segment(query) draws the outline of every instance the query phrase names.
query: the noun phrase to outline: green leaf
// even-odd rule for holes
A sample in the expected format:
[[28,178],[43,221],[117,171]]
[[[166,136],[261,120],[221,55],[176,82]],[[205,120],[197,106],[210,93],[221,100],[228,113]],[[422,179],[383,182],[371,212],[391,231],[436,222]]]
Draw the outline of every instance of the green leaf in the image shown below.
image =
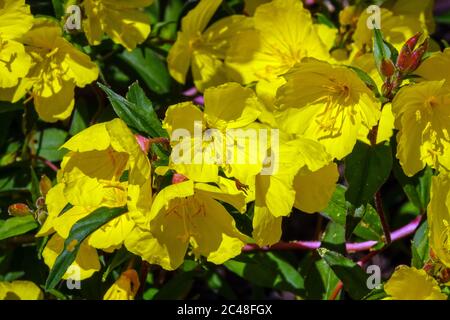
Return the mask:
[[434,17],[436,23],[443,24],[450,24],[450,12],[447,12],[441,15],[437,16]]
[[321,243],[321,247],[338,252],[344,254],[346,253],[345,238],[345,227],[338,223],[331,221],[327,226],[322,238]]
[[321,300],[328,300],[331,296],[335,288],[339,281],[339,279],[333,271],[323,259],[314,252],[309,252],[302,261],[300,267],[300,271],[305,280],[305,291],[304,296],[306,299]]
[[161,56],[149,48],[137,48],[130,52],[125,50],[119,57],[135,70],[144,81],[148,88],[158,94],[167,94],[170,90],[171,82],[171,78],[165,62],[165,58]]
[[153,300],[178,300],[185,299],[191,289],[194,282],[194,278],[198,275],[198,271],[192,271],[184,272],[180,271],[169,281],[154,295]]
[[100,83],[98,83],[100,88],[105,91],[117,115],[131,127],[142,133],[149,135],[151,137],[160,137],[162,133],[164,137],[168,135],[162,128],[161,123],[156,115],[151,103],[145,96],[142,90],[136,82],[130,88],[130,90],[127,96],[134,101],[130,101],[126,99]]
[[109,261],[106,271],[103,273],[102,278],[102,282],[105,282],[109,274],[115,269],[127,261],[131,259],[132,255],[132,254],[125,249],[125,247],[122,247],[115,253],[113,258],[112,259],[110,263]]
[[64,8],[66,0],[52,0],[53,7],[54,9],[55,15],[59,20],[63,15],[64,17],[65,12]]
[[230,285],[228,284],[226,280],[222,278],[219,274],[213,272],[208,278],[207,280],[208,284],[208,287],[212,290],[217,294],[229,300],[237,299],[237,297]]
[[52,269],[51,269],[45,285],[47,291],[54,288],[58,283],[68,268],[75,260],[81,243],[93,232],[111,220],[121,215],[128,210],[125,208],[110,208],[102,207],[93,212],[73,225],[67,238],[64,243],[64,248],[57,258]]
[[355,207],[359,207],[368,203],[373,199],[374,195],[388,178],[392,167],[392,155],[390,146],[383,144],[379,144],[375,146],[370,146],[362,142],[358,141],[350,155],[346,158],[345,165],[345,176],[349,185],[345,195],[347,200]]
[[379,91],[376,82],[370,77],[371,76],[361,69],[353,66],[345,66],[347,67],[354,71],[358,76],[366,85],[370,90],[372,90],[376,97],[380,97],[381,95]]
[[415,234],[413,239],[411,248],[412,252],[412,260],[411,265],[418,269],[422,269],[425,264],[429,258],[429,249],[428,228],[428,224],[426,220],[418,229]]
[[425,212],[427,208],[430,198],[430,193],[431,179],[433,175],[433,171],[430,167],[426,167],[426,168],[412,177],[409,177],[405,175],[398,160],[395,160],[393,166],[393,172],[395,177],[403,189],[406,195],[413,205],[421,212]]
[[[379,216],[375,209],[369,204],[358,209],[358,212],[354,213],[350,218],[347,215],[352,207],[347,205],[345,198],[345,194],[346,190],[345,186],[338,185],[326,209],[321,212],[322,215],[340,225],[346,228],[347,232],[352,233],[365,240],[374,240],[378,241],[382,239],[383,232]],[[349,234],[347,234],[348,239]]]
[[374,40],[373,45],[374,57],[377,68],[379,72],[382,76],[380,69],[381,64],[383,60],[390,60],[391,58],[391,51],[389,46],[385,43],[381,30],[376,28],[373,28],[374,32]]
[[38,223],[37,223],[32,215],[25,215],[27,216],[16,217],[12,217],[8,219],[4,220],[0,220],[0,240],[3,240],[12,237],[24,234],[38,227]]
[[89,126],[89,116],[88,107],[85,100],[81,97],[76,100],[76,107],[74,111],[70,128],[69,133],[72,136],[80,132],[85,129]]
[[40,196],[41,198],[40,185],[40,181],[33,167],[30,167],[31,173],[31,181],[30,190],[32,197],[33,204],[34,202],[35,204],[37,200]]
[[352,298],[357,300],[361,299],[369,293],[370,291],[367,286],[367,282],[368,276],[356,263],[340,254],[329,250],[324,248],[320,248],[317,250],[320,255],[331,268],[339,278],[343,282],[344,288]]
[[263,287],[299,292],[304,289],[304,279],[296,269],[288,263],[273,253],[262,254],[258,253],[254,254],[243,255],[232,260],[227,261],[224,265],[232,272],[254,284]]
[[35,134],[29,146],[34,150],[36,150],[37,155],[50,161],[60,161],[66,152],[67,151],[58,149],[64,144],[68,135],[66,131],[60,129],[54,128],[48,128]]
[[317,22],[320,24],[323,24],[331,28],[336,28],[335,24],[334,24],[330,18],[325,15],[321,13],[316,13],[315,16],[317,18]]

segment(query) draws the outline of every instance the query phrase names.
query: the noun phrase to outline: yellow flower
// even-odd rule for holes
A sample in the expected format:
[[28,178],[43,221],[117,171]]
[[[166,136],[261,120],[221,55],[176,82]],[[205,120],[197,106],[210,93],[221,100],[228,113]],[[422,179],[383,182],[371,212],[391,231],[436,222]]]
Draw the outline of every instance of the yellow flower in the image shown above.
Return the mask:
[[337,165],[330,163],[331,158],[325,151],[324,147],[320,143],[299,136],[296,140],[282,141],[279,147],[279,151],[275,157],[278,170],[272,175],[257,175],[250,187],[255,190],[255,203],[253,219],[253,238],[259,246],[271,245],[279,241],[281,237],[281,227],[282,217],[287,216],[291,213],[293,206],[305,212],[311,213],[320,211],[326,207],[336,186],[338,176]]
[[385,291],[390,297],[387,299],[398,300],[447,300],[446,294],[441,293],[437,281],[427,274],[425,271],[403,265],[397,267],[394,273],[384,286]]
[[[24,77],[28,72],[31,65],[31,58],[26,54],[24,46],[18,40],[31,28],[33,18],[30,12],[29,6],[25,4],[25,0],[4,0],[0,2],[0,88],[10,88],[16,86],[20,78]],[[0,99],[5,100],[2,95],[0,92]]]
[[[134,136],[122,120],[116,119],[109,122],[94,125],[76,135],[61,147],[70,151],[63,159],[58,177],[58,184],[47,193],[48,218],[37,235],[42,236],[55,231],[63,238],[67,238],[71,228],[77,221],[87,216],[98,207],[121,207],[127,205],[128,212],[112,220],[90,235],[87,241],[90,246],[107,251],[111,251],[121,246],[135,224],[144,224],[148,222],[152,199],[151,178],[151,169],[149,161]],[[73,206],[60,216],[61,210],[69,203]]]
[[174,79],[180,83],[184,84],[186,80],[186,75],[191,66],[195,86],[202,92],[209,87],[218,85],[226,82],[227,78],[223,64],[226,52],[228,50],[230,39],[249,27],[251,21],[243,16],[235,15],[224,18],[216,22],[207,28],[208,23],[221,3],[221,0],[201,0],[199,4],[182,19],[181,30],[178,34],[177,39],[170,51],[168,57],[168,65],[170,73]]
[[[404,43],[415,34],[419,32],[423,32],[427,35],[433,33],[434,29],[434,21],[432,20],[433,0],[402,0],[395,2],[392,6],[380,8],[381,16],[379,20],[381,24],[381,30],[385,40],[391,44],[399,51]],[[372,48],[373,42],[373,30],[367,27],[367,22],[372,14],[364,10],[360,16],[357,25],[353,38],[357,48],[363,50]]]
[[[173,147],[171,158],[171,168],[197,182],[217,182],[219,166],[223,168],[229,176],[235,176],[237,170],[248,175],[256,175],[262,168],[263,157],[258,154],[249,154],[253,149],[249,147],[249,144],[257,145],[258,135],[251,135],[259,129],[247,127],[257,120],[263,106],[251,89],[243,87],[236,83],[227,83],[220,86],[207,89],[204,94],[205,100],[204,112],[190,102],[178,104],[168,108],[163,125],[172,138]],[[176,133],[184,133],[188,135],[187,139],[179,139]],[[246,178],[241,177],[241,182],[245,183]],[[193,127],[197,122],[197,128]],[[233,143],[232,147],[227,145]],[[233,151],[232,156],[229,151]]]
[[393,101],[393,106],[392,110],[395,116],[395,126],[399,131],[397,137],[398,144],[397,155],[404,171],[408,176],[412,176],[427,165],[437,169],[449,170],[450,166],[449,151],[448,153],[450,140],[449,133],[450,125],[448,120],[450,116],[450,86],[443,80],[441,81],[429,81],[404,87],[399,91]]
[[44,296],[40,288],[36,284],[32,283],[34,282],[17,280],[10,282],[0,282],[0,300],[42,300]]
[[108,290],[105,294],[103,298],[105,300],[133,300],[140,286],[139,277],[137,273],[134,269],[129,269],[122,273],[118,279]]
[[36,110],[43,121],[54,122],[68,118],[71,114],[74,106],[74,93],[75,87],[84,87],[98,78],[98,67],[91,61],[89,57],[74,47],[66,40],[62,36],[61,28],[53,21],[43,18],[36,18],[32,29],[24,36],[23,41],[27,46],[27,52],[32,58],[33,64],[27,76],[20,81],[19,85],[8,93],[13,103],[23,97],[27,91],[31,90]]
[[245,84],[263,79],[270,80],[285,73],[292,67],[306,57],[313,57],[326,60],[330,57],[327,48],[320,38],[314,25],[309,11],[303,8],[302,2],[298,0],[275,0],[269,3],[260,5],[256,10],[254,17],[254,28],[242,32],[234,37],[226,61],[232,79]]
[[443,52],[437,52],[432,54],[431,56],[421,63],[417,70],[413,72],[422,78],[418,80],[435,81],[439,81],[443,79],[450,81],[450,48],[446,48]]
[[308,138],[315,140],[321,143],[333,158],[342,159],[351,152],[360,134],[367,135],[373,126],[377,124],[380,114],[380,105],[373,93],[353,71],[345,67],[333,66],[324,62],[310,61],[301,64],[286,75],[287,83],[278,90],[277,97],[277,103],[281,108],[277,118],[280,128],[290,134],[303,135]]
[[[75,281],[80,281],[91,277],[95,272],[100,270],[101,267],[96,249],[88,245],[86,240],[81,243],[81,244],[75,260],[69,267],[62,278],[67,280],[68,279]],[[47,243],[42,253],[42,256],[46,265],[51,269],[53,267],[58,256],[63,251],[65,239],[55,233]]]
[[450,196],[450,177],[446,174],[440,174],[432,178],[430,201],[427,212],[428,217],[429,239],[431,248],[442,263],[448,268],[450,268]]
[[137,45],[145,41],[150,32],[150,16],[141,10],[152,3],[154,0],[84,0],[82,4],[85,10],[86,18],[83,22],[83,26],[88,40],[91,45],[99,45],[105,32],[115,43],[123,45],[126,49],[130,50],[134,49]]
[[203,256],[209,261],[217,264],[221,264],[239,254],[247,238],[236,229],[234,220],[219,201],[230,204],[241,212],[245,212],[245,198],[241,192],[225,193],[225,189],[208,184],[198,183],[189,180],[171,185],[161,190],[155,197],[151,212],[151,219],[147,228],[135,228],[127,239],[125,244],[128,250],[140,256],[150,263],[159,265],[168,270],[173,270],[177,268],[183,263],[186,252],[190,243],[193,252],[196,257]]

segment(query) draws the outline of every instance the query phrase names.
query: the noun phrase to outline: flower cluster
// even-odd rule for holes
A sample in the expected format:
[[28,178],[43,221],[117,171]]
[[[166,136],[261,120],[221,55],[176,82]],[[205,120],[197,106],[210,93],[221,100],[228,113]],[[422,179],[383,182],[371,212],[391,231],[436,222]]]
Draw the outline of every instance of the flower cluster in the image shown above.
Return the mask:
[[[48,238],[42,251],[43,262],[53,271],[62,266],[65,255],[74,254],[59,278],[85,280],[104,267],[104,254],[125,250],[146,263],[168,270],[178,269],[187,260],[221,265],[252,248],[269,250],[283,239],[283,223],[291,215],[320,213],[346,228],[344,242],[352,234],[351,219],[365,219],[358,212],[372,209],[372,200],[385,234],[378,239],[383,248],[391,242],[389,227],[385,220],[379,190],[390,174],[393,162],[398,164],[396,175],[407,181],[418,179],[429,169],[432,173],[429,202],[422,204],[417,214],[427,216],[429,247],[422,266],[399,266],[384,286],[386,299],[447,299],[450,264],[450,49],[440,50],[438,43],[428,37],[435,29],[431,13],[433,1],[393,1],[379,8],[379,16],[374,18],[359,4],[345,7],[339,14],[339,26],[321,23],[300,0],[246,1],[242,14],[218,15],[222,0],[201,0],[181,18],[175,40],[166,53],[168,73],[181,87],[191,82],[202,98],[200,103],[184,99],[156,112],[142,92],[131,87],[126,99],[105,90],[119,118],[93,124],[73,136],[59,148],[65,152],[52,187],[44,193],[46,216],[36,236]],[[28,95],[42,121],[51,122],[69,119],[75,106],[75,89],[89,85],[99,77],[99,69],[90,50],[72,45],[60,24],[48,18],[34,17],[24,0],[0,0],[0,100],[17,102]],[[142,9],[152,4],[152,0],[84,0],[79,3],[84,13],[82,27],[89,45],[98,46],[106,36],[129,52],[146,41],[151,31],[148,17]],[[132,262],[105,294],[104,299],[134,299],[142,284]],[[338,191],[347,190],[343,205],[345,218],[331,216],[327,211]],[[122,208],[123,212],[107,219],[81,238],[73,238],[80,225],[90,230],[99,212],[117,212]],[[29,283],[0,283],[0,297],[12,294],[20,296]],[[366,169],[359,185],[351,172],[355,164]],[[250,231],[241,226],[242,216],[250,221]],[[34,288],[26,293],[37,297],[42,293]],[[152,121],[150,131],[145,132],[147,119]]]

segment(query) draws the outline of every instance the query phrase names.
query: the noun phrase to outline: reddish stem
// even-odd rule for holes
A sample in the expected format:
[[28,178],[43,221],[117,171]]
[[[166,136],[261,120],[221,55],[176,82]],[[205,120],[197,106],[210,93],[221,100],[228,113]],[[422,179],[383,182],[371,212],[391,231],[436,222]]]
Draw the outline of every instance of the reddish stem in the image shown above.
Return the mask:
[[[293,242],[280,242],[271,246],[260,247],[255,244],[249,244],[244,247],[242,251],[244,252],[261,251],[288,250],[314,250],[320,248],[322,242],[318,241],[295,241]],[[410,235],[415,232],[421,221],[422,217],[423,216],[419,215],[406,225],[390,233],[391,239],[392,242],[406,237]],[[378,243],[377,241],[364,241],[366,242],[351,243],[347,243],[346,246],[347,252],[352,252],[365,251],[370,249]]]
[[40,156],[34,155],[32,155],[32,157],[42,162],[48,167],[55,172],[58,172],[59,170],[59,168],[54,164],[50,161]]

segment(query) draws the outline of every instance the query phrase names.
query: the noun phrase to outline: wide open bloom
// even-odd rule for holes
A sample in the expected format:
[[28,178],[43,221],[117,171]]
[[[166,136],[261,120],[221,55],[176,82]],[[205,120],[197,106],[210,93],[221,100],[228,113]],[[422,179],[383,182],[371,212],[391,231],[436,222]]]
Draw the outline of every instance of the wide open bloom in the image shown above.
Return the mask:
[[389,296],[388,300],[447,300],[447,296],[442,293],[436,280],[427,274],[425,270],[421,270],[403,265],[397,267],[394,273],[384,286],[384,290]]
[[192,252],[197,258],[201,256],[216,264],[220,264],[240,254],[242,248],[245,244],[246,237],[237,230],[233,218],[219,201],[229,204],[242,213],[246,211],[245,196],[235,188],[235,192],[230,193],[231,189],[222,188],[208,184],[198,183],[190,180],[173,184],[161,190],[156,196],[152,205],[150,222],[147,227],[140,226],[135,228],[126,240],[126,246],[128,250],[140,256],[150,263],[159,265],[168,270],[176,269],[183,263],[185,255],[190,244]]
[[154,0],[84,0],[82,4],[86,18],[83,22],[83,26],[87,39],[91,45],[96,45],[100,44],[105,32],[115,43],[123,45],[126,49],[131,50],[146,40],[151,31],[149,15],[141,10],[151,4]]
[[[180,173],[197,182],[218,182],[218,167],[223,168],[229,176],[235,176],[236,171],[255,176],[262,168],[262,164],[268,148],[267,139],[271,139],[269,131],[262,142],[259,136],[261,129],[251,126],[258,118],[263,107],[253,91],[236,83],[227,83],[217,87],[210,88],[205,91],[205,106],[203,111],[190,102],[174,105],[168,108],[163,125],[171,137],[173,148],[171,156],[171,167]],[[246,183],[246,178],[241,177],[243,183]]]
[[[95,252],[89,255],[94,259],[96,255],[95,248],[110,252],[120,247],[136,224],[147,224],[149,217],[152,200],[151,177],[151,167],[147,156],[141,149],[134,136],[122,120],[117,119],[92,126],[76,135],[62,146],[70,152],[63,158],[61,169],[58,173],[58,184],[48,192],[46,201],[48,209],[48,217],[37,236],[49,235],[56,230],[53,242],[48,245],[45,250],[53,251],[54,254],[49,253],[49,261],[59,253],[62,248],[63,241],[68,237],[71,227],[79,220],[87,216],[96,209],[103,207],[120,207],[127,206],[128,212],[112,220],[91,234],[85,242],[88,251],[90,247]],[[72,205],[66,212],[60,213],[68,204]],[[90,269],[95,269],[90,262]],[[78,255],[82,255],[81,250]]]
[[377,124],[380,114],[380,105],[373,93],[353,71],[345,67],[331,65],[325,62],[312,61],[301,63],[286,75],[287,83],[278,90],[277,97],[277,103],[280,108],[277,120],[281,129],[288,133],[303,136],[320,142],[333,158],[342,159],[352,151],[359,135],[367,136],[372,127]]
[[449,150],[450,144],[450,138],[449,134],[450,126],[450,88],[445,79],[440,81],[428,81],[403,87],[398,93],[393,101],[393,112],[395,116],[395,126],[399,131],[397,137],[398,146],[397,151],[397,156],[405,173],[410,177],[428,165],[434,168],[448,171],[450,168],[450,155]]
[[97,79],[99,71],[97,65],[91,61],[89,57],[77,49],[63,38],[60,26],[51,20],[43,18],[35,18],[33,27],[23,38],[27,53],[32,57],[33,64],[26,77],[21,80],[17,86],[1,94],[9,97],[12,102],[18,101],[29,91],[34,100],[34,105],[41,119],[48,122],[54,122],[68,118],[71,114],[74,106],[74,93],[75,87],[84,87]]
[[270,81],[285,73],[297,63],[307,56],[325,60],[330,58],[327,47],[322,41],[312,20],[310,12],[303,8],[302,2],[298,0],[275,0],[269,3],[260,5],[256,10],[253,18],[254,22],[254,27],[235,36],[227,56],[226,61],[232,79],[245,84],[263,79]]
[[450,177],[446,174],[440,174],[432,178],[430,201],[427,212],[428,217],[429,239],[431,248],[440,261],[448,268],[450,268]]
[[37,285],[32,282],[28,281],[17,280],[10,282],[0,282],[0,300],[42,300],[44,297],[43,293]]
[[[18,41],[32,26],[33,17],[30,13],[29,6],[25,4],[25,0],[5,0],[0,2],[0,88],[10,88],[16,86],[20,78],[24,77],[28,72],[31,65],[31,60],[30,56],[26,54],[24,46]],[[1,92],[0,99],[3,99]]]
[[184,84],[186,80],[186,75],[191,66],[195,86],[202,92],[209,87],[218,85],[228,81],[223,63],[231,38],[236,36],[251,25],[251,20],[243,16],[235,15],[224,18],[216,22],[207,28],[208,23],[222,2],[221,0],[201,0],[199,4],[182,19],[181,30],[178,34],[177,39],[170,51],[168,57],[168,65],[171,76],[180,83]]

